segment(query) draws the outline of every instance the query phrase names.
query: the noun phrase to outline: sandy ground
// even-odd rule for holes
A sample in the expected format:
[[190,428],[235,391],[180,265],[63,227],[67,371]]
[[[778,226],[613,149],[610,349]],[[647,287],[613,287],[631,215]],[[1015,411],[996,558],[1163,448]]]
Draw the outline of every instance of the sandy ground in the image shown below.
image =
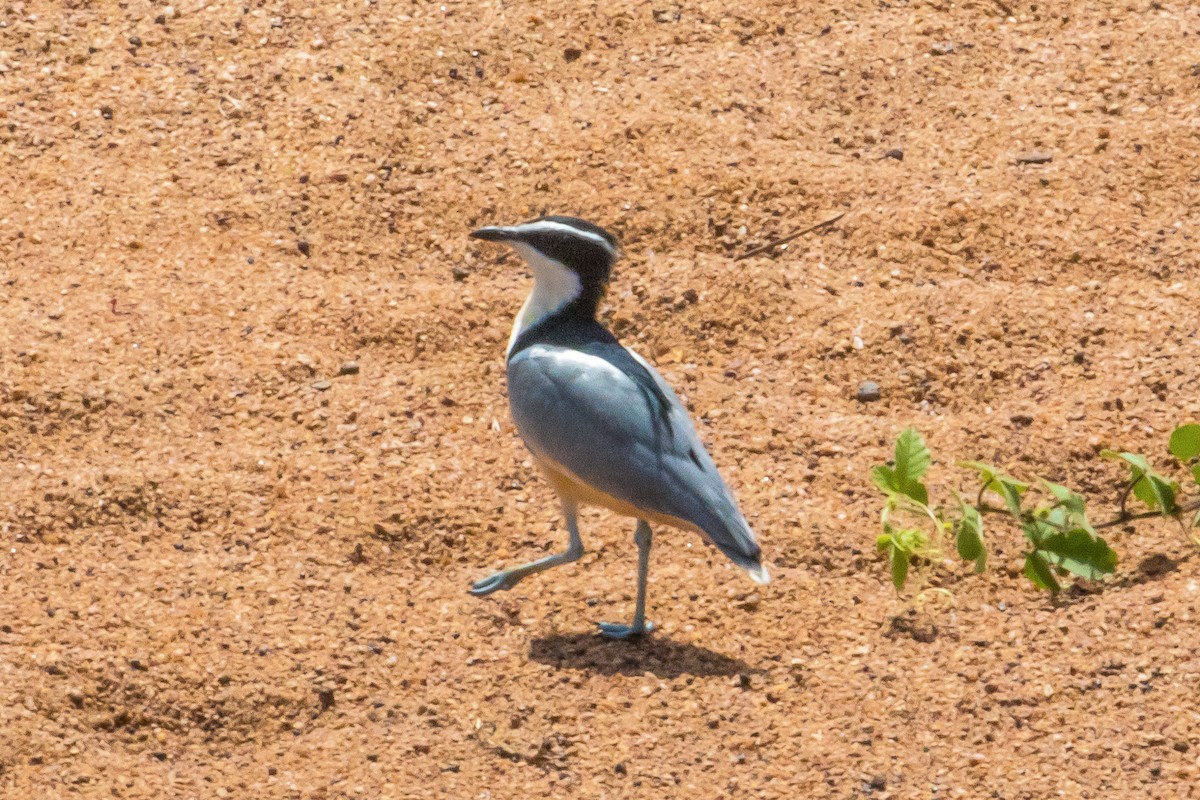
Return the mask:
[[[935,492],[968,485],[953,460],[975,457],[1073,484],[1111,511],[1121,473],[1094,456],[1101,445],[1140,449],[1165,468],[1168,430],[1199,415],[1200,9],[1185,2],[1020,2],[677,3],[175,2],[5,1],[0,7],[0,788],[3,798],[494,798],[575,797],[1169,798],[1195,796],[1200,774],[1200,558],[1175,525],[1151,522],[1112,537],[1123,561],[1113,579],[1051,603],[1017,575],[1018,534],[993,528],[994,570],[979,578],[958,564],[931,570],[924,602],[895,595],[873,550],[879,503],[866,475],[906,424],[918,425],[935,451]],[[546,211],[582,215],[619,233],[626,249],[603,316],[678,387],[762,542],[776,582],[761,589],[692,536],[660,530],[651,571],[650,614],[662,631],[637,646],[598,640],[592,624],[632,613],[633,523],[588,512],[584,560],[482,601],[464,592],[473,578],[564,546],[556,505],[512,428],[504,398],[503,343],[530,281],[516,259],[465,237],[475,225],[521,221]],[[733,262],[749,248],[843,210],[842,221],[770,255]],[[854,401],[860,380],[881,384],[880,403]]]

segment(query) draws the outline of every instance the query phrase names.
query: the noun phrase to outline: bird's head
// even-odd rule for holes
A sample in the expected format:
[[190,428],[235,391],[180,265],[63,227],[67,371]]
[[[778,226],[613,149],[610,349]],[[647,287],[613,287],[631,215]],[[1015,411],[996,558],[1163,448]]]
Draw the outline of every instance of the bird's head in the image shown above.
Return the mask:
[[485,227],[470,233],[473,238],[509,244],[531,268],[535,279],[535,292],[543,294],[547,305],[565,306],[577,303],[582,311],[593,314],[608,285],[614,262],[621,253],[616,238],[601,227],[578,218],[563,216],[547,216],[517,225]]

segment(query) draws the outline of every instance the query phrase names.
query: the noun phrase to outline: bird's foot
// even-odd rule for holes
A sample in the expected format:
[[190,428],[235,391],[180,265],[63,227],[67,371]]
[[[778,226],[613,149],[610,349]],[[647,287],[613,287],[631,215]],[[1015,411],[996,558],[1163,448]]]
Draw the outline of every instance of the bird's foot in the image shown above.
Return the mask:
[[494,592],[513,588],[525,575],[516,574],[512,571],[501,571],[473,583],[468,592],[476,596],[484,596]]
[[600,634],[608,638],[619,640],[625,640],[636,639],[653,631],[654,625],[649,620],[640,625],[630,625],[602,622],[598,624]]

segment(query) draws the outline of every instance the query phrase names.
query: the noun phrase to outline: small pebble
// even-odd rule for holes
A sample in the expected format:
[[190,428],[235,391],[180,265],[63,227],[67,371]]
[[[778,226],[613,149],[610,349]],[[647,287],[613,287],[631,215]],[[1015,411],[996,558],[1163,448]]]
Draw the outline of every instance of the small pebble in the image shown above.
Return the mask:
[[902,161],[904,157],[904,151],[898,148],[894,148],[889,150],[884,154],[886,158],[891,158],[900,161]]
[[302,255],[306,256],[306,257],[310,255],[310,245],[308,241],[302,239],[297,241],[297,248]]
[[457,282],[464,282],[469,275],[469,271],[467,269],[460,267],[454,267],[452,270],[453,279]]
[[353,361],[343,363],[339,369],[339,375],[345,376],[352,375],[357,375],[359,372],[359,365]]
[[1053,156],[1051,153],[1044,151],[1033,151],[1021,154],[1016,157],[1016,164],[1042,164],[1052,162]]
[[582,55],[583,51],[577,48],[569,47],[564,50],[563,54],[564,60],[569,63],[578,60]]
[[856,399],[861,402],[871,402],[878,401],[881,397],[881,390],[878,384],[872,381],[863,381],[859,386],[856,395]]
[[936,56],[947,55],[953,53],[955,49],[954,43],[948,42],[938,42],[933,45],[931,49],[931,53]]
[[327,380],[322,380],[313,384],[313,388],[319,391],[325,391],[331,388],[331,383]]

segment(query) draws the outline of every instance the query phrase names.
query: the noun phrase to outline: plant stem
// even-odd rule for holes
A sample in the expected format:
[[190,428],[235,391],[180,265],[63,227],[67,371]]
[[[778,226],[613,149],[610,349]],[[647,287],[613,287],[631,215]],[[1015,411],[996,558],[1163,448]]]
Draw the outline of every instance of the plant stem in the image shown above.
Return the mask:
[[1157,517],[1172,516],[1178,516],[1200,509],[1200,499],[1177,507],[1172,514],[1163,514],[1162,512],[1152,511],[1133,514],[1124,512],[1116,518],[1093,526],[1096,530],[1117,526],[1132,521]]
[[[1178,517],[1196,510],[1200,510],[1200,499],[1177,507],[1172,514],[1164,514],[1158,511],[1150,511],[1138,513],[1131,513],[1123,509],[1116,518],[1093,525],[1094,530],[1099,530],[1118,526],[1128,522],[1159,517]],[[1000,514],[1011,515],[1008,509],[981,504],[976,509],[982,514]]]

